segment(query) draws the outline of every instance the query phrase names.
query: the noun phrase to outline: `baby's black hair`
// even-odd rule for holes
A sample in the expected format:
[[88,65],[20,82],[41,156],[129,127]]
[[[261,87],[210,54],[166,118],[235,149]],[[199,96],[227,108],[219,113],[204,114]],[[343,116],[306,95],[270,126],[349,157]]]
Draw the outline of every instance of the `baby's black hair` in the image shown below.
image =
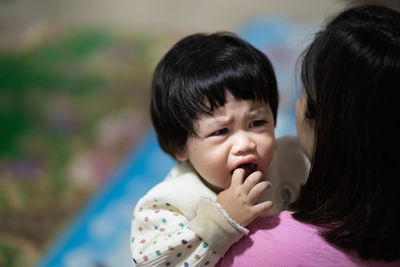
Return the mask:
[[151,98],[151,117],[161,148],[173,157],[184,150],[188,137],[196,135],[195,122],[202,115],[210,115],[217,108],[223,106],[226,102],[226,93],[230,92],[237,100],[249,100],[267,102],[270,106],[273,114],[275,125],[278,106],[278,95],[276,78],[272,65],[266,55],[233,33],[227,32],[218,32],[211,34],[198,33],[185,37],[174,45],[161,60],[157,66],[153,75]]

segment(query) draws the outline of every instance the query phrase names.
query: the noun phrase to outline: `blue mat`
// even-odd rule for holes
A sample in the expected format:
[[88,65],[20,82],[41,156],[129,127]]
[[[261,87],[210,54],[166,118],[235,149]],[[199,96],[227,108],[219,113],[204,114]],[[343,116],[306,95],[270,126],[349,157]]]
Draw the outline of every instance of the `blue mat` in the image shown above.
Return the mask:
[[[86,207],[55,241],[38,264],[37,267],[87,267],[96,266],[119,267],[132,266],[131,261],[129,242],[131,216],[135,203],[153,186],[164,178],[174,163],[172,159],[160,150],[154,133],[151,129],[148,134],[125,160],[108,181],[89,203]],[[267,54],[274,66],[276,72],[280,94],[280,104],[276,134],[278,136],[290,134],[295,135],[295,125],[294,108],[299,89],[296,85],[295,74],[295,66],[297,58],[307,43],[307,37],[312,37],[313,24],[295,23],[279,18],[273,18],[267,19],[260,17],[247,22],[238,32],[239,35]]]

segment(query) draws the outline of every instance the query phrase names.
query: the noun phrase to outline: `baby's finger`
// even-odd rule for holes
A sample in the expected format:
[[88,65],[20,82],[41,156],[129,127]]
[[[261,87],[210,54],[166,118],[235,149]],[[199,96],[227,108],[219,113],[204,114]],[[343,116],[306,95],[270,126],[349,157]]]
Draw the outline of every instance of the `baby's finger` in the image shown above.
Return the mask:
[[272,208],[273,204],[273,202],[271,201],[266,201],[261,203],[260,203],[252,207],[252,209],[254,213],[257,217],[262,214],[267,212],[268,210]]
[[270,188],[271,184],[271,183],[266,181],[262,181],[258,183],[252,188],[251,188],[248,194],[248,201],[252,204],[256,203],[256,202],[263,192]]
[[260,171],[256,171],[256,172],[251,173],[246,179],[243,183],[243,184],[242,188],[244,193],[248,194],[253,187],[262,179],[262,174]]
[[244,169],[240,168],[234,170],[231,181],[231,187],[234,186],[241,186],[243,183],[243,181],[245,173]]

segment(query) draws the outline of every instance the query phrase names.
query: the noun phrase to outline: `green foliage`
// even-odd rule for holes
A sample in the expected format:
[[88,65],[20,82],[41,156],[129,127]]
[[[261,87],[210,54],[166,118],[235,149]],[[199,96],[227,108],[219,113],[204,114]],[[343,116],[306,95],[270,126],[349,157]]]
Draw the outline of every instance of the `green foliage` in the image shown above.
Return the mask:
[[9,267],[18,266],[19,256],[20,251],[15,247],[5,243],[4,244],[1,240],[0,243],[0,266],[7,266]]
[[70,94],[82,94],[101,89],[105,82],[103,78],[85,67],[85,60],[111,43],[112,39],[109,34],[98,32],[82,32],[72,35],[62,36],[28,52],[0,54],[0,156],[13,157],[21,156],[21,149],[18,145],[18,140],[26,134],[32,131],[39,120],[37,110],[47,99],[43,99],[32,103],[32,96],[39,91],[45,91],[49,94],[60,92],[66,92]]

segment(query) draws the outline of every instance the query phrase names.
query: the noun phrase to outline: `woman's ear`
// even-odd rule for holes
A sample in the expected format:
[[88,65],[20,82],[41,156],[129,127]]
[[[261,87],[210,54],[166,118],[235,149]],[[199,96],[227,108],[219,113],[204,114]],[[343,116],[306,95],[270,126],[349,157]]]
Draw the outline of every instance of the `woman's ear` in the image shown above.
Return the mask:
[[188,158],[185,151],[182,151],[178,152],[174,154],[176,159],[177,159],[177,160],[182,162],[187,160]]

